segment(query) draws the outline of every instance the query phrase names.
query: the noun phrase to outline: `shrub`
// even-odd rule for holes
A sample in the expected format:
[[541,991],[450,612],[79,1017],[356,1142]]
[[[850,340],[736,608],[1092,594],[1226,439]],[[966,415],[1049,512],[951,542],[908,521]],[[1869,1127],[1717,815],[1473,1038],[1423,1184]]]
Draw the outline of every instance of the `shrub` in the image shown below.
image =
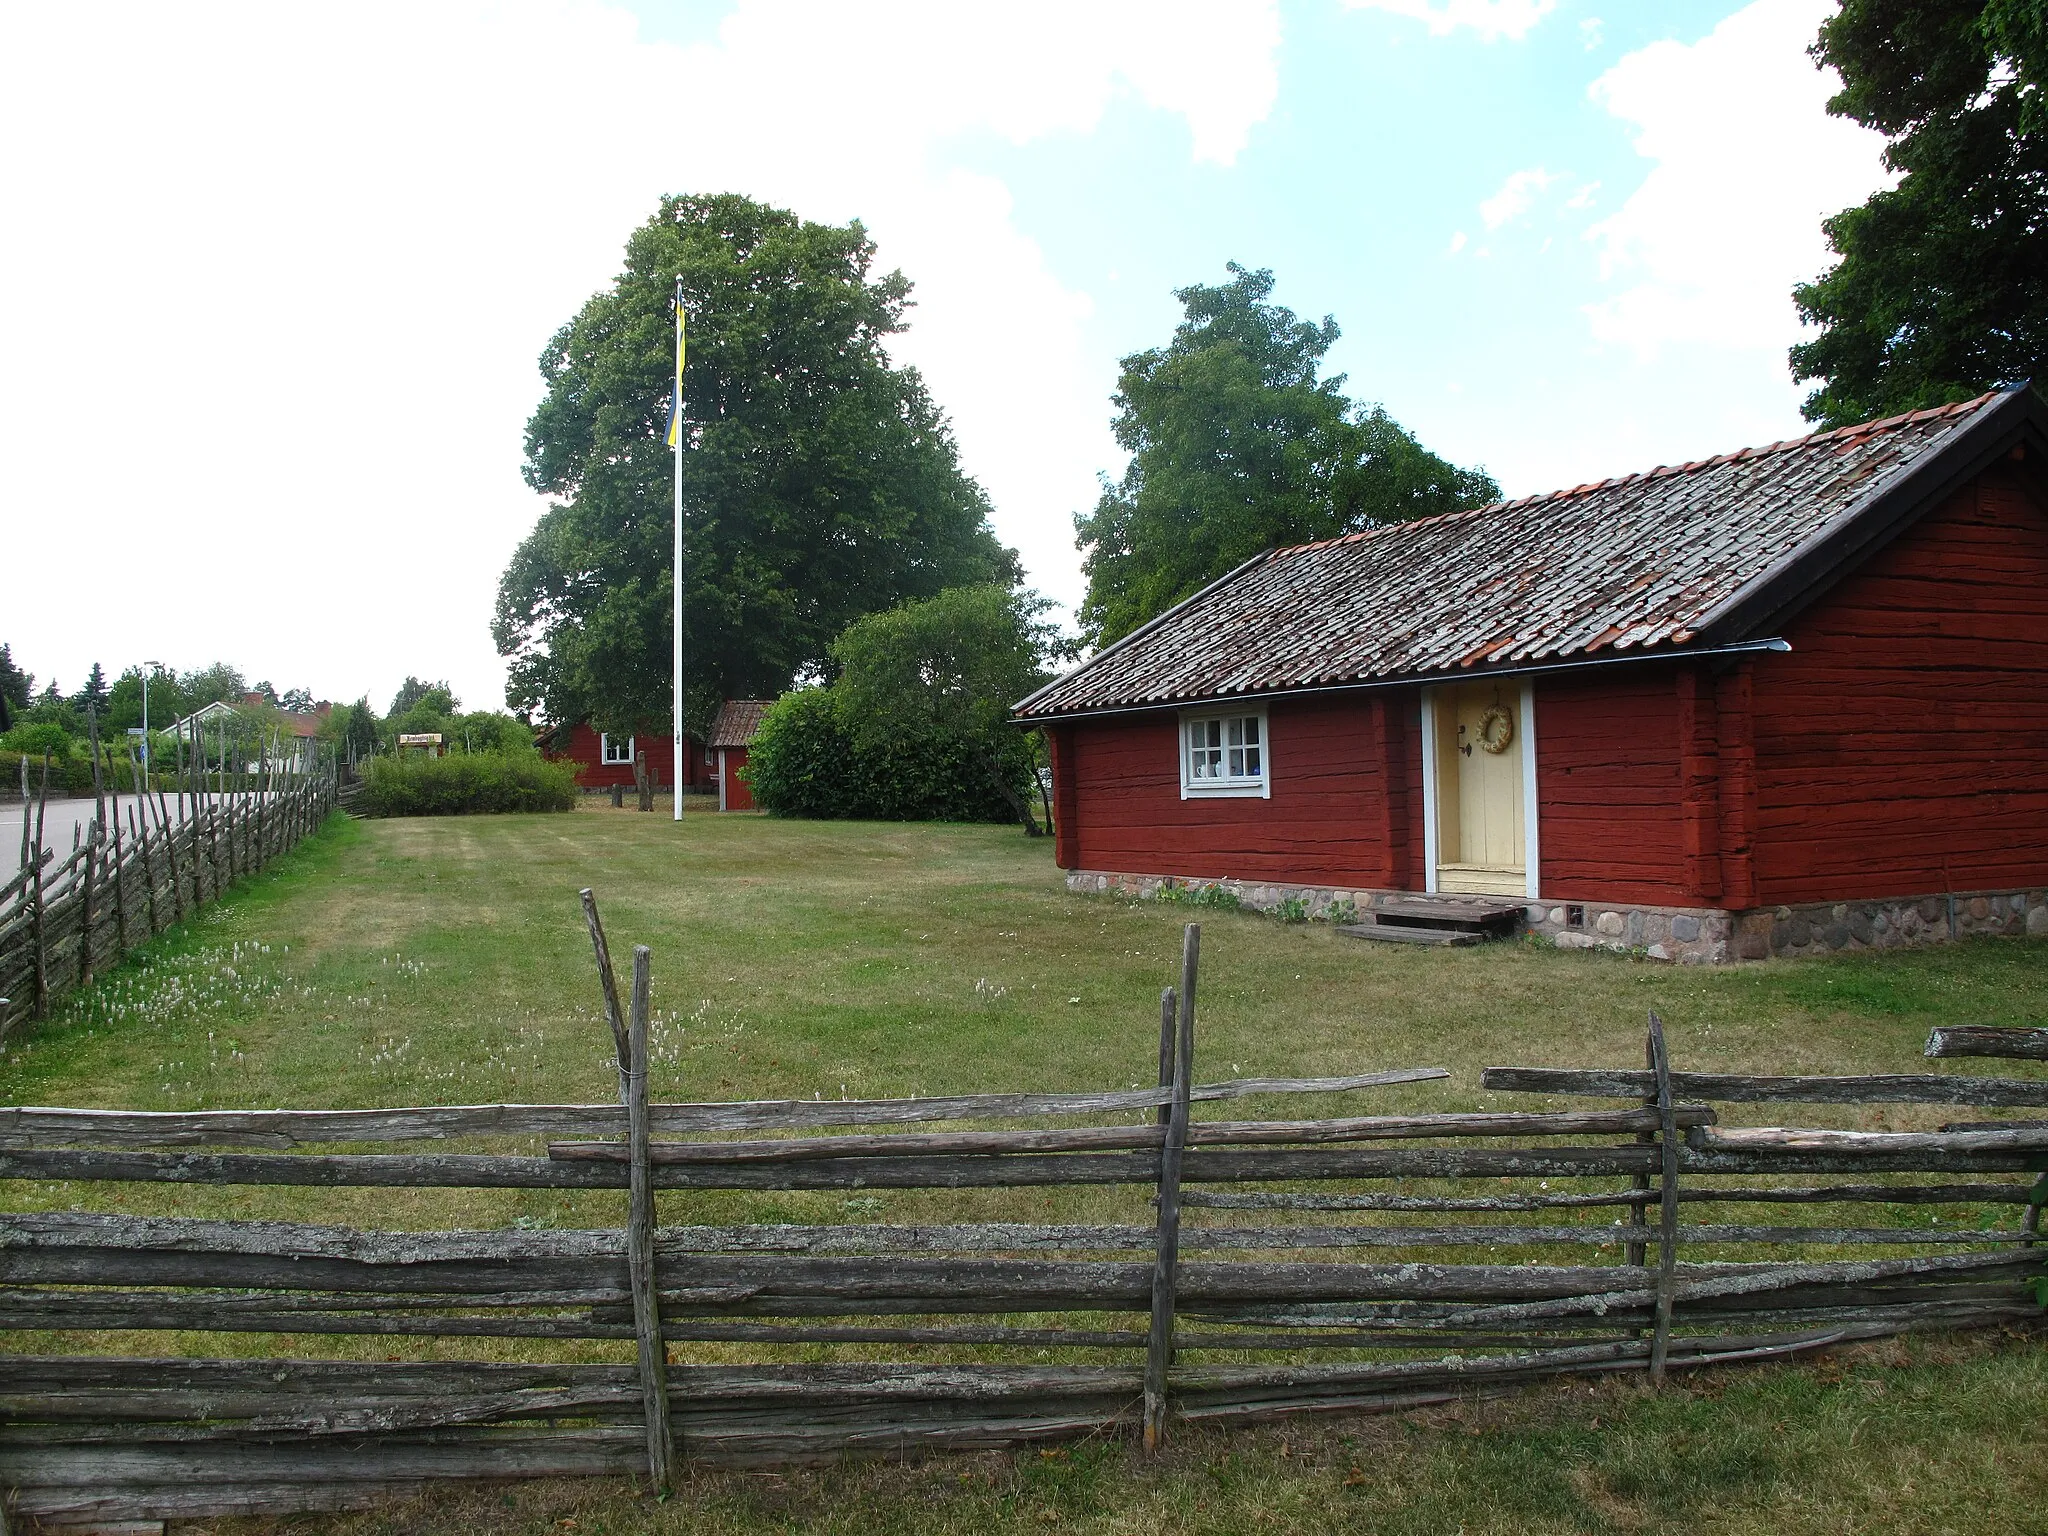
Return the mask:
[[531,753],[472,753],[438,757],[375,757],[360,765],[365,788],[357,808],[364,814],[378,816],[415,816],[572,810],[577,798],[573,764],[550,762]]
[[53,774],[56,766],[71,757],[77,745],[61,725],[48,721],[18,724],[0,739],[0,745],[12,752],[33,758],[49,755],[53,760]]
[[[809,689],[786,694],[767,711],[751,748],[746,776],[757,804],[775,815],[826,819],[926,820],[1009,823],[1016,818],[967,742],[937,732],[892,738],[864,749],[857,746],[837,699],[828,689]],[[1027,782],[1028,764],[1020,769],[1020,782]]]

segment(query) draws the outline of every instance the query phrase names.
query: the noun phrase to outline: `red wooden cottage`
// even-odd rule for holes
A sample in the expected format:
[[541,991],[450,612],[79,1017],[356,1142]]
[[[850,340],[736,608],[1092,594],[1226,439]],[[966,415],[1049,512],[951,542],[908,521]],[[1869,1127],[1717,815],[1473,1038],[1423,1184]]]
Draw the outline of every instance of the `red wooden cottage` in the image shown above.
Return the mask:
[[[626,735],[599,732],[581,720],[563,732],[558,731],[542,737],[547,756],[575,763],[577,786],[587,791],[605,790],[615,786],[634,787],[633,762],[636,751],[645,751],[658,790],[668,790],[673,784],[673,744],[669,733]],[[685,781],[690,790],[708,788],[710,780],[703,745],[694,735],[685,741]]]
[[754,810],[755,804],[748,785],[739,772],[747,764],[751,745],[759,730],[761,719],[773,700],[728,700],[723,703],[707,737],[706,747],[713,760],[713,778],[718,792],[718,806],[721,811]]
[[1710,961],[1911,942],[1972,932],[2048,934],[2048,409],[2030,388],[2012,387],[1960,404],[1259,556],[1020,703],[1018,720],[1049,728],[1059,860],[1073,889],[1151,891],[1163,880],[1225,883],[1258,906],[1293,897],[1376,926],[1458,925],[1490,903],[1565,945],[1640,948],[1655,957]]

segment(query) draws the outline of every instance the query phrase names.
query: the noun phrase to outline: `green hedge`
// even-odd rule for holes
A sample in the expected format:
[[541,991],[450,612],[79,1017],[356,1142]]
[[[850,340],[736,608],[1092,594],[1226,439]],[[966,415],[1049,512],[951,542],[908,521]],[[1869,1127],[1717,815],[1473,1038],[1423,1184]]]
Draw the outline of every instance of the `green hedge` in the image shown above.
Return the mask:
[[[93,777],[90,757],[81,752],[74,756],[51,759],[49,767],[49,788],[51,796],[84,797],[93,794]],[[0,748],[0,799],[18,799],[21,784],[20,767],[24,754]],[[106,760],[103,769],[105,786],[109,791],[132,792],[134,780],[126,755],[116,755]],[[38,754],[27,754],[30,793],[33,797],[42,786],[43,758]],[[176,788],[176,776],[159,771],[151,776],[152,786],[170,791]]]
[[[823,688],[786,694],[765,713],[744,773],[756,803],[773,814],[824,819],[924,820],[1012,823],[1016,816],[969,745],[957,739],[894,739],[885,749],[858,751],[832,694]],[[1020,794],[1029,782],[1030,765],[1022,739],[1007,734],[996,744]]]
[[356,808],[361,814],[376,816],[417,816],[572,810],[576,802],[574,764],[550,762],[532,753],[478,753],[443,756],[374,757],[360,766],[364,789]]

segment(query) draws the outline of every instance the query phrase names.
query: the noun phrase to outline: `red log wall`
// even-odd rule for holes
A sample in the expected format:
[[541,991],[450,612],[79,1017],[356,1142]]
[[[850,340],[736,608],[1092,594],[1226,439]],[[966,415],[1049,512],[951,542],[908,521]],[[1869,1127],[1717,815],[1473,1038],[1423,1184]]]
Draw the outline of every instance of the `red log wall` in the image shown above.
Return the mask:
[[[631,788],[634,781],[630,764],[602,764],[600,734],[583,722],[573,727],[565,749],[548,754],[555,759],[575,762],[577,782],[582,788],[608,788],[616,784]],[[636,750],[646,751],[658,787],[667,788],[672,782],[672,745],[667,734],[637,736]],[[686,738],[685,772],[687,781],[692,787],[711,783],[701,744],[695,738]]]
[[1419,830],[1408,826],[1410,805],[1419,813],[1419,784],[1411,797],[1408,758],[1420,756],[1412,719],[1420,706],[1413,689],[1312,700],[1275,700],[1267,712],[1272,798],[1179,798],[1178,715],[1171,711],[1074,723],[1053,732],[1058,858],[1063,867],[1211,880],[1229,878],[1349,887],[1383,887],[1410,880],[1410,845],[1419,849]]
[[1672,667],[1617,668],[1539,679],[1535,690],[1540,892],[1548,900],[1676,905],[1697,904],[1686,886],[1686,827],[1681,815],[1680,701]]
[[1785,631],[1793,652],[1759,659],[1755,672],[1756,878],[1758,903],[1774,904],[2024,886],[2048,881],[2048,518],[2038,480],[2014,465],[1988,473],[1883,550]]

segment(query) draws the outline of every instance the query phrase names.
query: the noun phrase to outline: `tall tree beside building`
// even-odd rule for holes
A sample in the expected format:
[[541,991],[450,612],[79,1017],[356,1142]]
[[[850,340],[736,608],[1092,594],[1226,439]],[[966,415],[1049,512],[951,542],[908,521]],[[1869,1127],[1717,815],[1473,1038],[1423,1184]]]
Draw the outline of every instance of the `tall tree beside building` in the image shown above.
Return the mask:
[[1330,538],[1381,523],[1464,509],[1498,497],[1498,488],[1483,471],[1458,468],[1425,449],[1379,406],[1357,406],[1342,393],[1345,376],[1319,377],[1319,364],[1341,333],[1333,317],[1313,324],[1268,301],[1275,278],[1230,263],[1230,282],[1177,289],[1186,314],[1169,345],[1125,357],[1116,396],[1116,440],[1132,456],[1121,481],[1105,483],[1095,509],[1075,519],[1089,584],[1079,620],[1091,644],[1113,641],[1268,547]]
[[2048,19],[2043,0],[1847,0],[1820,30],[1813,56],[1839,72],[1843,86],[1828,109],[1887,135],[1886,164],[1901,175],[1897,185],[1824,222],[1838,260],[1829,273],[1793,291],[1800,313],[1821,334],[1790,349],[1793,376],[1819,383],[1805,402],[1805,415],[1822,425],[1840,425],[1971,397],[2000,382],[2048,375]]
[[884,343],[902,329],[911,286],[901,273],[873,274],[874,247],[861,225],[823,226],[736,195],[669,198],[627,244],[625,270],[552,338],[540,361],[548,392],[527,425],[527,482],[556,500],[503,573],[494,628],[513,708],[625,730],[669,718],[672,454],[664,441],[672,377],[672,291],[681,276],[688,320],[682,497],[687,527],[685,612],[690,719],[701,724],[722,697],[777,695],[800,673],[827,668],[831,643],[853,619],[963,583],[1018,580],[1017,559],[991,533],[986,495],[960,468],[950,429],[915,370],[892,365]]

